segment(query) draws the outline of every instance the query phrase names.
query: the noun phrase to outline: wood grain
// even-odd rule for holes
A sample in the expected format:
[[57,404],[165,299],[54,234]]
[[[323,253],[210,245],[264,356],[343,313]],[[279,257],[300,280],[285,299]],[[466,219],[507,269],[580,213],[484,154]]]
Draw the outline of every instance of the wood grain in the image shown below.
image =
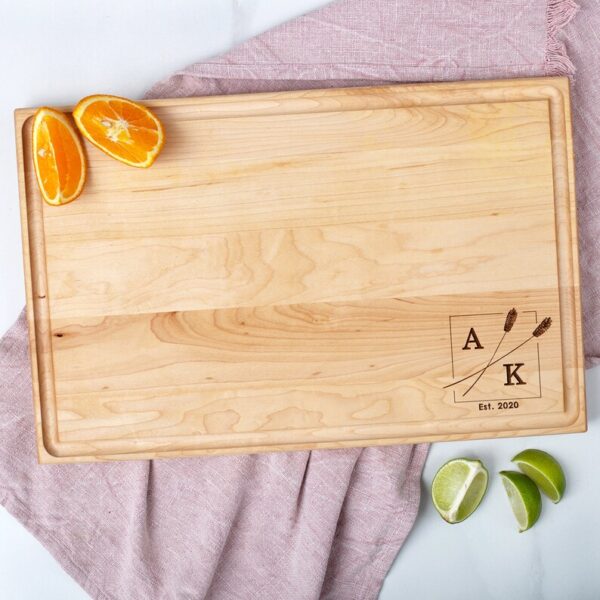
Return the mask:
[[[54,462],[344,446],[580,430],[585,428],[576,230],[568,81],[560,77],[524,80],[346,89],[155,101],[150,102],[165,125],[168,141],[158,162],[148,171],[130,169],[86,145],[90,167],[87,186],[79,201],[57,209],[44,205],[37,190],[29,156],[31,109],[16,111],[25,264],[40,461]],[[507,373],[502,361],[492,365],[471,392],[468,384],[449,385],[488,363],[508,309],[515,305],[520,315],[506,342],[518,345],[546,315],[554,320],[549,331],[508,356],[526,384],[505,386]],[[483,347],[461,350],[471,327],[475,328]]]

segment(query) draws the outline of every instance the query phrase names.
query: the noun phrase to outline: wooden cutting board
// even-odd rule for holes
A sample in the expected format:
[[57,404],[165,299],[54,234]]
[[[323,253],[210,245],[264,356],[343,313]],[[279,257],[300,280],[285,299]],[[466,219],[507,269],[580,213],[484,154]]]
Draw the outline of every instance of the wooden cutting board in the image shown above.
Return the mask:
[[[165,125],[168,142],[152,169],[140,170],[122,165],[86,144],[90,168],[85,193],[76,202],[60,207],[45,206],[36,188],[30,152],[32,108],[15,111],[34,393],[40,461],[60,462],[376,445],[419,441],[581,431],[586,427],[578,275],[576,222],[568,79],[540,79],[324,90],[149,101]],[[514,307],[519,313],[513,329],[502,338],[507,311]],[[539,338],[531,334],[546,316],[553,322]]]

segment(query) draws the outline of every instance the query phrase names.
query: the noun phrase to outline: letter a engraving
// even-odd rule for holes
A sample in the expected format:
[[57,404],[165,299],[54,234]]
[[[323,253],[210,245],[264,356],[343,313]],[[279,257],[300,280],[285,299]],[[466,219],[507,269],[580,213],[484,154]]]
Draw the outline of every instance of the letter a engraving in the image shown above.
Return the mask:
[[481,344],[474,329],[475,328],[471,328],[468,335],[466,342],[462,349],[465,350],[471,350],[470,344],[475,344],[475,349],[482,349],[484,348]]
[[[519,368],[525,365],[523,363],[507,363],[502,365],[506,368],[506,381],[505,386],[514,385],[525,385],[526,383],[520,376],[518,373]],[[516,384],[512,382],[513,378],[517,380]]]

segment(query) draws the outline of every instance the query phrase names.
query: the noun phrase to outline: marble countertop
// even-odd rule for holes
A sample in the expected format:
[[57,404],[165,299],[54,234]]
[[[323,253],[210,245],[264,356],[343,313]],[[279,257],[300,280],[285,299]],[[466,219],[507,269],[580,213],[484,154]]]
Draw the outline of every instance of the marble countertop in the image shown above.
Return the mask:
[[[596,401],[600,387],[600,368],[587,372],[589,432],[576,435],[469,442],[440,443],[433,446],[425,468],[421,509],[416,525],[385,581],[380,599],[502,599],[585,600],[600,597],[600,512],[597,507],[600,491],[595,459],[600,453],[600,416]],[[282,21],[327,3],[323,0],[180,0],[176,3],[159,0],[107,0],[97,3],[63,0],[59,3],[22,0],[6,4],[0,27],[0,54],[3,58],[4,85],[0,98],[0,177],[4,190],[0,210],[0,332],[8,329],[24,304],[24,296],[12,110],[17,107],[44,104],[63,105],[90,93],[107,92],[138,98],[155,82],[177,68],[221,52],[236,43]],[[43,547],[19,524],[0,507],[0,598],[8,600],[83,600],[88,596],[66,575]],[[525,447],[537,447],[551,452],[563,462],[568,480],[567,494],[559,506],[545,500],[541,518],[534,529],[519,535],[497,472],[510,466],[510,458]],[[481,457],[492,475],[489,490],[479,510],[463,524],[449,526],[440,519],[430,502],[428,488],[439,465],[456,456]]]

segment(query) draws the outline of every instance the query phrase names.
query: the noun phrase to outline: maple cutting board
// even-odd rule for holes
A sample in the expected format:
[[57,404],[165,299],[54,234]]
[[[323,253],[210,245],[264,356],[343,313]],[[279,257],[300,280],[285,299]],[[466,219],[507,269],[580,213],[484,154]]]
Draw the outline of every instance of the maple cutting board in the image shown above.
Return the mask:
[[[23,233],[34,392],[40,461],[57,462],[338,447],[585,430],[584,380],[580,322],[576,221],[568,81],[561,78],[376,87],[148,101],[164,124],[168,142],[152,169],[140,170],[120,164],[86,143],[90,169],[83,197],[61,208],[44,205],[36,187],[30,153],[32,108],[16,111]],[[503,336],[506,314],[513,307],[519,312],[513,328]],[[542,335],[531,335],[547,316],[553,323]]]

